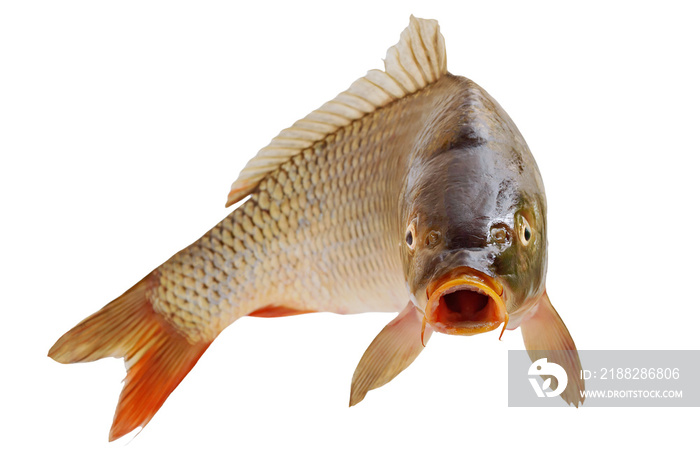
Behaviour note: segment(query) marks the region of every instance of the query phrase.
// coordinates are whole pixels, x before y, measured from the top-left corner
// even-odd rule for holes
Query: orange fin
[[[550,362],[558,363],[567,372],[568,382],[566,388],[560,395],[566,402],[577,407],[585,401],[581,393],[584,389],[584,382],[581,378],[581,364],[575,344],[570,334],[562,320],[554,308],[545,292],[535,305],[532,316],[521,323],[523,339],[530,358],[533,362],[540,359],[545,358]],[[552,378],[552,390],[556,389],[556,378]]]
[[[355,405],[364,399],[368,391],[382,386],[390,381],[411,364],[422,350],[432,334],[432,329],[428,325],[422,334],[424,316],[410,301],[405,309],[378,334],[364,353],[354,373],[351,386],[350,406]]]
[[[119,297],[63,335],[50,350],[48,356],[61,363],[69,363],[93,361],[106,357],[124,357],[127,371],[124,387],[121,393],[109,437],[110,442],[149,422],[167,398],[197,362],[212,341],[191,343],[155,312],[147,297],[148,290],[157,283],[157,275],[152,273]]]
[[[268,306],[255,310],[247,316],[266,318],[270,318],[292,316],[311,313],[316,312],[313,310],[299,310],[281,306]]]

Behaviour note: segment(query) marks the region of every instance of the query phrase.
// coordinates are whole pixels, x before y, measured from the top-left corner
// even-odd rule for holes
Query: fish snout
[[[428,302],[425,313],[425,322],[435,330],[447,334],[470,335],[491,331],[508,321],[505,303],[503,299],[503,287],[498,280],[470,267],[460,267],[431,282],[427,289]]]

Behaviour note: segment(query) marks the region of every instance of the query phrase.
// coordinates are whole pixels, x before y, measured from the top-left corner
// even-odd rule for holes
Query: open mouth
[[[503,288],[495,279],[471,268],[461,267],[451,272],[432,283],[428,288],[428,302],[425,313],[426,323],[430,324],[436,331],[451,334],[470,335],[490,331],[497,328],[503,323],[507,324],[508,316],[505,310],[505,304],[502,297]]]

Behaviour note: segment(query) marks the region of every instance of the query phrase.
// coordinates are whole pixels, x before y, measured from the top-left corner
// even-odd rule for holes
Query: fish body
[[[546,297],[546,203],[542,180],[533,157],[514,123],[490,95],[469,79],[447,73],[443,39],[435,21],[412,18],[399,43],[387,52],[386,71],[373,70],[319,109],[285,130],[248,163],[231,189],[227,206],[244,200],[233,212],[196,242],[182,250],[118,298],[62,336],[48,354],[59,362],[68,363],[124,356],[128,374],[110,434],[112,440],[146,424],[211,343],[228,326],[243,316],[275,317],[322,311],[346,314],[369,312],[400,312],[368,347],[353,376],[350,405],[360,402],[368,391],[389,382],[418,356],[434,331],[466,335],[522,326],[525,343],[534,360],[547,356],[573,374],[580,368],[573,340]],[[561,394],[566,401],[579,404],[578,381]]]

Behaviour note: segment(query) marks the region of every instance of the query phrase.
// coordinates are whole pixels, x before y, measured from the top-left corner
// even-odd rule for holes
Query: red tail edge
[[[157,284],[157,274],[153,272],[122,295],[63,335],[49,351],[48,356],[61,363],[71,363],[92,361],[107,357],[124,357],[127,373],[109,436],[110,441],[117,439],[137,428],[147,424],[172,392],[186,376],[209,346],[212,341],[191,343],[154,310],[147,296],[149,290]]]

